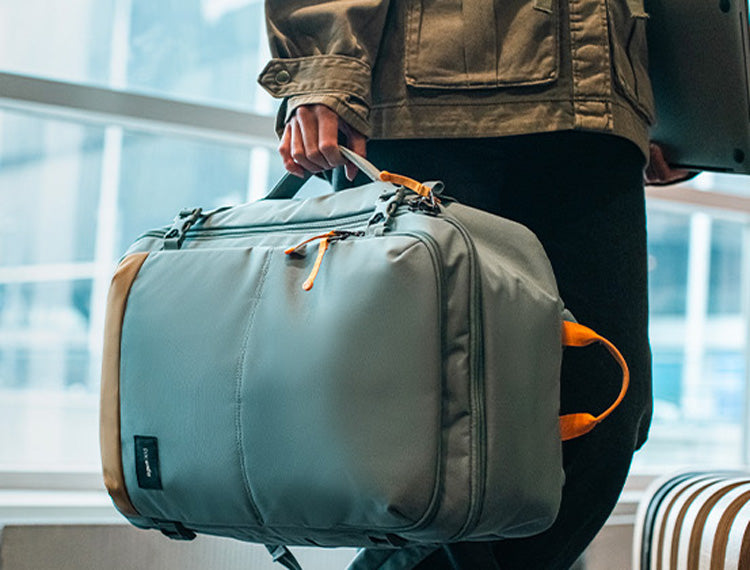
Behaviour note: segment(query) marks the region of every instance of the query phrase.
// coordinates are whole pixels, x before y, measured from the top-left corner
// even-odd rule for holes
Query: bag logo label
[[[158,450],[158,441],[156,437],[144,436],[135,436],[135,464],[138,486],[145,489],[162,489]]]

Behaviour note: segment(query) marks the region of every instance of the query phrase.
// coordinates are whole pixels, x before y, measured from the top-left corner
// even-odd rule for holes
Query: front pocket
[[[421,526],[438,504],[442,426],[442,265],[432,245],[413,236],[340,240],[332,244],[311,291],[301,288],[315,261],[314,246],[303,256],[284,255],[285,246],[257,246],[246,248],[160,251],[149,254],[132,286],[123,323],[121,370],[122,442],[126,484],[136,511],[145,517],[182,521],[189,526],[216,525],[253,528],[304,529],[304,536],[319,541],[314,529],[365,529],[392,532]],[[137,481],[134,435],[158,442],[161,488],[146,488]]]
[[[363,529],[392,532],[421,525],[436,504],[440,464],[442,399],[441,279],[438,260],[426,244],[412,237],[394,236],[386,238],[343,240],[332,244],[311,291],[303,291],[302,284],[314,260],[306,258],[298,269],[293,259],[271,264],[264,300],[259,304],[244,341],[246,356],[241,383],[238,421],[248,483],[266,525],[278,529],[305,529],[305,536],[316,541],[330,540],[330,529]]]
[[[252,318],[267,286],[266,273],[275,252],[267,247],[229,250],[183,250],[150,252],[130,290],[122,326],[120,370],[121,440],[126,485],[134,506],[142,516],[199,525],[220,522],[229,525],[261,524],[257,509],[245,485],[238,451],[236,420],[237,377],[242,346],[242,332]],[[138,464],[134,440],[137,436],[149,438],[159,447],[160,487],[144,486],[137,476]]]
[[[410,0],[408,8],[405,52],[407,85],[414,87],[448,89],[462,88],[467,89],[537,85],[553,82],[558,76],[559,60],[558,31],[559,11],[555,0],[539,0],[532,2],[525,0]]]
[[[608,9],[609,31],[615,83],[621,92],[647,120],[650,124],[654,124],[655,108],[653,94],[648,73],[648,57],[646,39],[646,28],[648,16],[644,10],[642,0],[608,0]]]

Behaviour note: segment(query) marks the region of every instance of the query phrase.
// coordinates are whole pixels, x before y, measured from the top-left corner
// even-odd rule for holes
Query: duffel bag
[[[171,226],[147,232],[133,243],[114,274],[107,302],[101,400],[101,447],[105,484],[119,511],[138,527],[159,529],[172,538],[190,538],[201,532],[266,544],[282,559],[287,553],[276,545],[383,547],[520,537],[539,533],[554,522],[564,482],[560,441],[586,433],[609,414],[625,395],[628,367],[615,347],[566,313],[547,255],[533,233],[521,225],[441,197],[441,183],[421,183],[382,171],[346,152],[374,181],[361,187],[306,199],[292,198],[302,181],[287,176],[266,200],[208,212],[198,208],[181,211]],[[559,417],[562,347],[594,343],[603,343],[623,369],[622,387],[616,402],[597,415],[583,412]]]

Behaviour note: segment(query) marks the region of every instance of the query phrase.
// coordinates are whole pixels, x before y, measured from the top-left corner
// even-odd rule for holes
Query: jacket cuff
[[[258,77],[258,81],[273,97],[284,98],[278,114],[276,127],[277,133],[282,132],[284,125],[296,108],[305,104],[323,104],[329,107],[351,126],[366,135],[370,133],[369,119],[371,74],[370,67],[359,59],[343,56],[322,55],[297,58],[277,58],[270,61]]]

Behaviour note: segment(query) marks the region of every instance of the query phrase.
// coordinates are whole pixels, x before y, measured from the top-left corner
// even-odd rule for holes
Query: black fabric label
[[[158,442],[156,437],[142,436],[134,436],[135,442],[135,464],[138,483],[140,488],[149,489],[162,489],[158,450]]]

